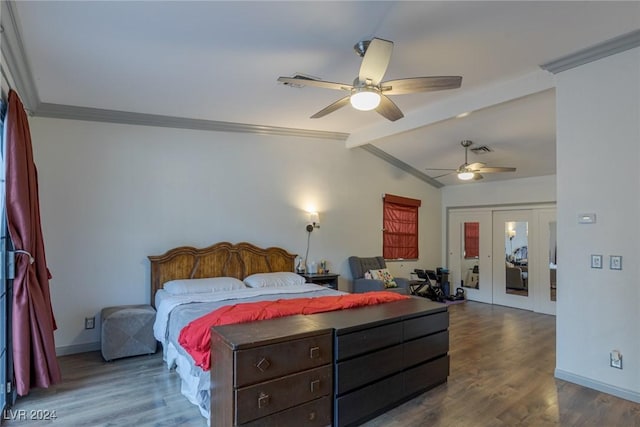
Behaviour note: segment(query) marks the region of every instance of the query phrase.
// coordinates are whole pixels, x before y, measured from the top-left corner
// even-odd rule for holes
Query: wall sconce
[[[306,231],[310,233],[312,232],[314,228],[320,228],[319,220],[319,216],[317,212],[310,212],[309,215],[309,222],[306,226]]]
[[[508,236],[511,241],[516,235],[516,230],[514,229],[509,229],[508,232]]]

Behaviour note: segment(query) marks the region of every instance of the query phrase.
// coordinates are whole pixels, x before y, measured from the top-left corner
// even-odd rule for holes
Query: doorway
[[[468,300],[507,306],[549,314],[555,314],[555,303],[557,288],[556,274],[557,264],[555,206],[491,207],[484,208],[450,209],[448,213],[447,256],[452,288],[462,287]]]

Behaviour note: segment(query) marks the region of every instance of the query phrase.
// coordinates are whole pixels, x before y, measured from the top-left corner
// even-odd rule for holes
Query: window
[[[383,198],[383,257],[388,260],[397,259],[418,259],[419,255],[418,250],[418,209],[421,205],[421,201],[414,199],[398,196],[386,194]]]

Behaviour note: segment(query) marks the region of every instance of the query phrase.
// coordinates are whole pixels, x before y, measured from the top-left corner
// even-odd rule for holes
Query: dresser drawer
[[[332,394],[332,365],[327,365],[258,384],[242,388],[235,391],[235,424],[242,424],[298,405],[328,395]]]
[[[339,427],[346,426],[369,418],[373,415],[379,413],[388,407],[401,400],[403,396],[403,374],[401,373],[393,376],[345,395],[336,399],[336,407],[334,408],[335,422],[334,426]]]
[[[373,382],[399,371],[403,369],[402,357],[403,345],[396,345],[378,351],[342,362],[337,363],[335,380],[336,382],[336,393],[340,395],[359,387]]]
[[[337,336],[337,347],[336,352],[338,361],[361,354],[400,343],[402,340],[402,322],[397,322],[390,324],[370,328],[359,331]]]
[[[405,359],[404,368],[419,364],[425,361],[445,354],[448,352],[449,344],[449,335],[448,331],[443,331],[404,343],[404,349]]]
[[[449,356],[447,355],[424,364],[415,367],[404,372],[405,388],[405,392],[407,396],[419,393],[431,388],[439,384],[446,382],[449,374]]]
[[[243,424],[242,427],[270,427],[279,426],[283,427],[288,426],[323,427],[331,425],[332,421],[332,405],[330,396],[326,396],[321,398],[265,417]]]
[[[448,329],[449,323],[449,315],[448,311],[433,314],[406,320],[404,323],[404,341],[409,340]]]
[[[297,372],[331,363],[332,359],[332,335],[330,333],[312,337],[238,351],[234,353],[235,359],[235,370],[234,387],[241,387],[257,383]]]

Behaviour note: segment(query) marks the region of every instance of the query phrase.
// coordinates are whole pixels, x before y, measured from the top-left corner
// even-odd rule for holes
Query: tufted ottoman
[[[153,307],[149,305],[127,305],[102,308],[101,314],[101,349],[103,358],[108,361],[118,358],[144,354],[151,354],[156,352],[156,341],[153,332],[153,325],[156,313]]]

